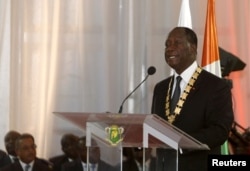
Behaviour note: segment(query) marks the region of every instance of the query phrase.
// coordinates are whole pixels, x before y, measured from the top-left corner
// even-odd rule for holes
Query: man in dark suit
[[[32,135],[30,134],[26,134],[27,133],[20,135],[20,136],[16,141],[16,152],[19,159],[19,161],[6,166],[0,169],[2,171],[26,171],[28,168],[28,171],[52,171],[52,166],[46,160],[40,159],[36,157],[36,147],[34,139]]]
[[[69,133],[65,134],[64,134],[61,139],[61,148],[64,154],[56,156],[53,157],[48,160],[53,163],[53,171],[61,171],[62,165],[68,162],[74,161],[75,160],[79,158],[78,147],[77,149],[79,137],[73,134]]]
[[[121,170],[126,171],[142,171],[144,166],[145,167],[145,171],[156,171],[156,158],[152,156],[152,148],[146,148],[145,151],[145,165],[143,166],[143,149],[141,148],[132,148],[132,151],[133,155],[131,157],[124,161],[122,167],[124,168]]]
[[[100,149],[94,139],[92,139],[92,145],[93,146],[89,147],[89,167],[88,165],[89,171],[113,171],[114,169],[114,167],[108,164],[102,160],[101,159]],[[80,159],[72,162],[67,163],[62,166],[62,171],[87,171],[87,151],[86,142],[86,138],[85,136],[80,138],[78,144],[80,155]]]
[[[199,67],[196,60],[197,52],[197,36],[191,29],[183,27],[175,27],[169,34],[165,43],[165,60],[170,67],[174,69],[174,74],[156,85],[154,90],[152,106],[152,113],[156,114],[163,118],[174,125],[201,142],[202,143],[207,144],[210,149],[209,151],[184,151],[184,153],[179,156],[179,171],[203,171],[207,170],[207,154],[220,154],[220,146],[228,139],[230,130],[234,119],[232,106],[231,89],[230,85],[222,79],[210,73]],[[171,153],[170,150],[158,149],[157,154],[158,158],[157,162],[158,170],[161,171],[175,170],[174,161],[170,162],[175,158],[170,156],[176,152]],[[181,75],[180,87],[181,93],[177,105],[173,105],[172,98],[176,84],[176,77]],[[171,112],[170,108],[174,108]]]
[[[15,162],[19,160],[18,159],[16,155],[15,148],[15,143],[16,139],[20,136],[20,133],[16,131],[12,130],[8,132],[7,132],[4,138],[4,142],[7,153],[8,154],[0,158],[0,168],[4,167],[5,166]]]

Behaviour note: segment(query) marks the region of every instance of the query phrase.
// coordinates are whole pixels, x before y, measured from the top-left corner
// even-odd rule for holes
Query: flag
[[[179,17],[178,26],[182,26],[187,27],[191,29],[192,29],[192,21],[190,9],[189,4],[189,0],[182,0],[182,1]]]
[[[205,29],[204,38],[203,51],[202,58],[202,62],[201,66],[208,71],[220,77],[221,77],[221,71],[219,53],[218,44],[216,28],[215,13],[215,0],[208,0],[207,12]]]
[[[221,77],[221,72],[218,43],[217,36],[216,28],[215,13],[215,0],[208,0],[207,12],[205,29],[204,38],[203,51],[202,58],[202,62],[201,66],[206,70],[218,76],[219,77]],[[221,146],[221,153],[224,154],[229,154],[228,150],[228,146],[227,141]]]

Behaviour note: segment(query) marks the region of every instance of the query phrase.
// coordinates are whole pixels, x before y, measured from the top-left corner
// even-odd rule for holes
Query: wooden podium
[[[81,129],[85,131],[86,135],[86,144],[88,148],[92,146],[91,140],[94,139],[98,142],[98,146],[104,151],[108,149],[112,151],[107,153],[104,158],[109,159],[110,157],[111,161],[107,163],[113,164],[115,163],[113,158],[117,159],[117,165],[121,165],[116,170],[122,170],[123,152],[123,147],[139,147],[143,148],[144,156],[145,154],[145,149],[150,147],[151,148],[167,148],[176,150],[176,166],[178,163],[178,155],[183,149],[198,150],[209,150],[208,146],[198,141],[185,133],[171,124],[154,114],[129,114],[107,113],[85,113],[63,112],[53,112],[58,116],[67,120],[75,124]],[[145,166],[145,156],[143,161]]]

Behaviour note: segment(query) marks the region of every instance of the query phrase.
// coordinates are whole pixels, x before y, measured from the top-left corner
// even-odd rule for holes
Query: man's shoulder
[[[0,160],[2,160],[8,156],[6,152],[2,150],[0,150]]]
[[[202,69],[201,75],[214,79],[222,79],[220,77],[204,69]]]
[[[65,163],[62,167],[63,169],[61,170],[70,170],[75,169],[81,167],[81,161],[77,159],[78,160],[73,160],[75,161]]]
[[[58,162],[67,161],[68,159],[66,155],[63,154],[61,155],[54,156],[50,158],[49,157],[49,161],[54,163]]]
[[[99,166],[97,167],[103,168],[100,170],[111,170],[109,171],[115,170],[115,166],[112,165],[102,160],[100,160],[98,164]]]
[[[172,77],[171,75],[170,77],[168,77],[162,80],[155,84],[157,85],[154,87],[166,87],[169,83]]]
[[[4,151],[0,149],[0,156],[5,155],[6,155],[8,154]]]
[[[225,86],[230,86],[229,83],[230,82],[226,79],[220,77],[212,73],[207,71],[204,69],[203,69],[200,75],[200,78],[203,78],[201,79],[206,80],[206,84],[208,83],[212,83],[213,85],[218,84]]]
[[[22,168],[19,162],[14,162],[16,163],[12,163],[3,167],[2,169],[1,167],[1,171],[22,171]]]
[[[47,170],[52,170],[53,166],[53,165],[50,161],[40,158],[36,158],[34,163],[34,167],[37,168],[43,168]]]

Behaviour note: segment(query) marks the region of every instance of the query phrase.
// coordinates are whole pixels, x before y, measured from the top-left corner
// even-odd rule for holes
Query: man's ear
[[[65,148],[63,147],[61,147],[61,149],[65,154]]]
[[[194,44],[190,44],[190,49],[192,53],[193,54],[197,55],[197,46]]]

